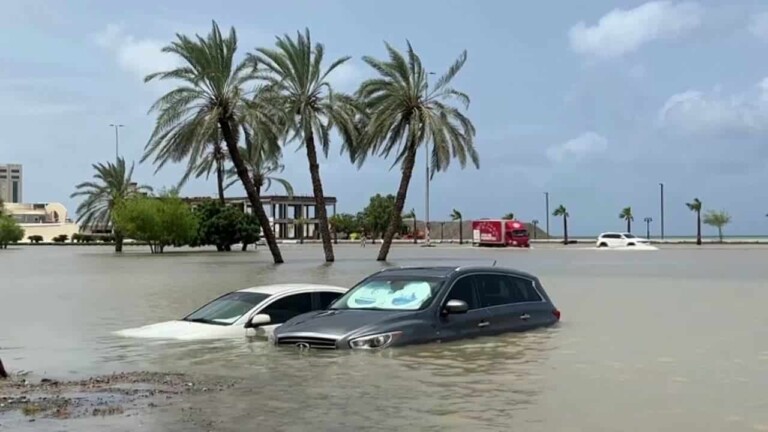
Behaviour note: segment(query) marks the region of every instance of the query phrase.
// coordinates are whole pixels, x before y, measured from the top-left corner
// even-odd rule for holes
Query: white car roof
[[[237,291],[246,292],[259,293],[269,295],[281,294],[286,292],[300,290],[325,291],[346,292],[349,288],[344,287],[320,284],[302,283],[292,283],[290,284],[278,284],[259,286],[242,289]]]

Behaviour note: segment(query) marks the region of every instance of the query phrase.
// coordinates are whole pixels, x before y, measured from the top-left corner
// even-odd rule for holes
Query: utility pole
[[[663,183],[659,183],[660,187],[660,205],[661,221],[660,219],[661,227],[661,238],[663,241],[665,236],[664,233],[664,185]]]
[[[547,239],[550,239],[550,222],[549,217],[550,219],[549,204],[549,192],[544,192],[545,196],[546,216],[546,229]]]
[[[114,128],[115,132],[115,154],[116,160],[115,158],[116,163],[119,158],[119,128],[121,128],[125,126],[122,124],[110,124],[109,126]]]

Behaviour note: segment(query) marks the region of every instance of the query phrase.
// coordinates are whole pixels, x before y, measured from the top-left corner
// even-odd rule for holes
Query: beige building
[[[22,184],[23,178],[22,166],[18,164],[0,164],[0,200],[1,200],[7,203],[21,203],[23,199],[22,191],[23,192]]]
[[[38,235],[42,237],[44,242],[48,242],[58,235],[65,234],[70,238],[75,234],[79,232],[79,226],[68,218],[68,213],[66,208],[60,203],[34,203],[26,204],[6,202],[4,208],[6,213],[10,214],[20,225],[25,231],[23,242],[27,242],[29,236]]]

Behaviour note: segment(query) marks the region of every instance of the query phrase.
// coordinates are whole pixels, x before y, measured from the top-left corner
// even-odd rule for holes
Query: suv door
[[[542,325],[545,315],[549,309],[536,289],[532,280],[501,273],[490,273],[479,276],[477,291],[480,301],[480,305],[488,310],[491,324],[488,328],[489,333],[495,333],[524,330]]]
[[[300,293],[286,296],[272,302],[257,313],[263,314],[267,314],[271,317],[270,325],[281,324],[285,322],[289,319],[301,314],[313,311],[312,293]]]
[[[443,341],[453,340],[463,338],[468,338],[480,336],[489,324],[489,316],[487,310],[480,307],[476,292],[475,283],[476,275],[461,275],[453,283],[448,293],[443,300],[437,318],[437,339]],[[465,301],[469,307],[468,311],[463,314],[453,314],[447,315],[443,313],[443,306],[451,299],[461,300]]]

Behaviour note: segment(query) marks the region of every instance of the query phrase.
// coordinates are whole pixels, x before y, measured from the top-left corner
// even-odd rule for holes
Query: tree
[[[696,245],[702,245],[701,226],[701,219],[702,203],[698,198],[694,198],[692,202],[686,204],[689,210],[695,212],[697,217],[697,228]]]
[[[631,223],[634,219],[632,212],[631,207],[627,207],[623,208],[619,215],[619,219],[626,220],[627,224],[627,233],[631,233]]]
[[[708,211],[705,215],[703,219],[703,223],[710,226],[716,227],[718,230],[719,242],[722,243],[723,241],[723,233],[722,231],[723,227],[731,222],[731,216],[725,211]]]
[[[506,214],[501,218],[504,220],[514,220],[515,218],[514,213],[510,213],[512,212]]]
[[[24,238],[24,230],[12,217],[4,214],[0,214],[0,249],[7,249],[8,244],[16,243]]]
[[[342,213],[331,216],[329,222],[336,237],[340,233],[344,233],[348,235],[361,229],[360,222],[355,215],[345,213]]]
[[[197,237],[193,245],[197,246],[214,245],[218,251],[230,251],[233,244],[242,243],[247,249],[247,244],[258,242],[260,229],[251,225],[259,223],[254,216],[245,213],[235,207],[223,205],[219,201],[207,200],[194,208],[194,213],[198,220]]]
[[[317,143],[327,157],[330,145],[330,131],[335,128],[340,134],[347,149],[354,146],[358,129],[355,121],[352,98],[335,92],[327,79],[330,73],[347,61],[350,57],[342,57],[332,62],[326,69],[322,68],[324,53],[324,46],[318,43],[313,46],[308,28],[303,34],[297,33],[296,41],[287,35],[277,38],[276,49],[257,48],[255,54],[249,55],[250,62],[266,67],[267,72],[261,75],[269,90],[270,98],[270,105],[279,111],[287,121],[287,130],[291,135],[290,141],[298,141],[306,152],[315,201],[316,211],[326,262],[334,261],[334,257],[316,147]]]
[[[460,244],[463,244],[463,217],[462,213],[455,209],[453,209],[451,214],[450,216],[453,221],[459,221]]]
[[[138,196],[122,201],[115,210],[115,223],[125,234],[131,238],[149,243],[151,254],[163,253],[166,246],[181,246],[193,241],[197,231],[197,219],[187,204],[172,194],[165,194],[158,197],[152,197]]]
[[[177,34],[177,40],[162,49],[163,53],[176,54],[185,64],[175,69],[148,75],[144,81],[151,81],[156,79],[181,81],[180,85],[159,98],[150,109],[158,113],[154,130],[145,149],[145,154],[157,154],[161,161],[164,154],[173,155],[177,160],[201,154],[203,148],[215,134],[220,133],[226,145],[227,152],[258,219],[275,263],[282,263],[283,259],[267,216],[262,206],[238,147],[241,129],[247,124],[249,128],[258,129],[263,136],[278,140],[276,122],[270,107],[264,104],[263,93],[246,91],[244,87],[257,78],[253,63],[247,62],[235,63],[234,58],[237,48],[237,37],[233,27],[225,38],[214,20],[212,30],[205,38],[198,36],[194,39]]]
[[[412,209],[408,212],[409,213],[403,214],[402,219],[411,219],[412,221],[412,227],[413,243],[416,244],[417,242],[417,220],[416,216],[415,211],[416,210]]]
[[[281,173],[284,169],[284,165],[279,162],[281,154],[278,148],[271,148],[258,145],[249,139],[248,145],[239,147],[248,171],[248,175],[253,183],[257,196],[260,198],[262,192],[270,189],[273,182],[280,184],[288,196],[293,196],[294,190],[290,182],[286,179],[274,176],[275,173]],[[225,189],[230,187],[239,180],[235,169],[230,169],[227,173],[227,177],[234,178],[225,188]]]
[[[148,186],[137,186],[132,179],[134,164],[128,169],[123,158],[118,158],[115,164],[110,162],[91,165],[95,171],[94,181],[84,182],[77,185],[76,190],[70,197],[84,197],[83,201],[78,205],[76,212],[78,216],[77,220],[83,228],[88,228],[92,230],[96,228],[111,228],[115,239],[115,252],[120,253],[123,248],[124,233],[114,223],[113,210],[125,200],[153,190]]]
[[[364,228],[371,234],[372,239],[374,239],[385,231],[390,226],[393,215],[392,210],[395,206],[395,197],[392,195],[383,196],[378,193],[370,198],[369,203],[364,209],[361,216]]]
[[[2,198],[0,198],[0,215],[3,215],[5,210],[4,208],[5,206],[4,202]]]
[[[296,231],[298,239],[300,244],[304,244],[305,231],[305,227],[309,222],[306,218],[300,217],[295,219],[294,220],[294,228]]]
[[[561,216],[563,217],[564,241],[565,245],[569,244],[568,235],[568,226],[567,221],[570,215],[565,207],[561,204],[560,206],[555,209],[552,215],[556,217]]]
[[[400,219],[405,203],[418,149],[422,146],[432,142],[430,175],[447,169],[452,158],[456,158],[463,168],[468,159],[479,168],[479,158],[474,146],[475,128],[470,119],[448,103],[452,100],[458,100],[467,108],[469,104],[469,96],[449,87],[450,82],[462,68],[466,60],[465,50],[443,76],[438,79],[433,89],[428,86],[428,73],[424,68],[419,57],[408,42],[407,55],[402,54],[386,43],[389,60],[380,60],[367,56],[362,59],[381,76],[365,81],[357,92],[365,107],[368,117],[355,157],[358,165],[364,161],[366,152],[386,157],[394,151],[396,155],[393,166],[400,164],[402,174],[391,219],[377,258],[380,262],[386,260],[394,237],[400,225]]]

